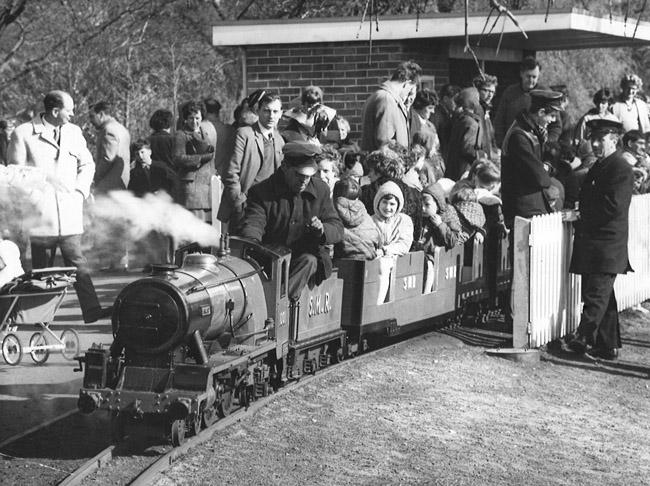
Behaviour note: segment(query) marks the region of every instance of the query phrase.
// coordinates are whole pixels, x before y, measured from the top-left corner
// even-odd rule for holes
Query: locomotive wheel
[[[111,441],[114,443],[118,443],[124,440],[126,427],[126,418],[123,414],[115,413],[111,415],[110,425],[110,429]]]
[[[222,400],[219,404],[217,409],[219,417],[223,418],[229,415],[231,411],[232,407],[232,391],[223,394]]]
[[[185,441],[186,427],[186,423],[184,419],[178,419],[171,422],[171,437],[172,445],[175,447],[182,445]]]
[[[202,420],[202,416],[204,415],[200,412],[193,417],[192,418],[190,424],[190,435],[194,435],[195,436],[199,434],[201,430]]]
[[[38,365],[42,365],[48,360],[50,352],[46,349],[37,349],[35,350],[31,350],[30,353],[32,360]],[[47,341],[44,334],[41,332],[35,332],[31,337],[29,343],[29,348],[40,346],[47,346]]]
[[[219,417],[218,413],[213,406],[211,406],[204,409],[201,414],[201,419],[203,428],[207,428],[217,421]]]
[[[334,362],[337,363],[344,361],[345,357],[344,353],[342,348],[337,348],[334,358]]]
[[[78,355],[80,346],[78,333],[75,330],[69,329],[63,331],[60,338],[64,345],[65,346],[62,352],[63,357],[67,360],[72,360]]]
[[[22,358],[22,346],[18,338],[15,334],[11,333],[6,335],[2,342],[2,355],[6,363],[12,366],[18,365]]]

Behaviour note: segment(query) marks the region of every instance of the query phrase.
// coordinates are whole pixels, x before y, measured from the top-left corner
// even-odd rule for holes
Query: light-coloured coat
[[[8,159],[11,164],[34,166],[42,170],[48,181],[56,181],[58,187],[48,184],[39,191],[37,203],[42,215],[41,225],[30,229],[31,236],[63,236],[83,234],[83,200],[88,197],[95,170],[95,165],[80,128],[72,123],[63,124],[60,129],[60,145],[57,144],[52,133],[48,133],[40,115],[17,127],[13,133],[8,151]]]
[[[414,236],[414,231],[412,219],[407,215],[401,212],[404,207],[404,197],[398,185],[391,181],[389,181],[380,186],[374,198],[374,207],[375,213],[372,218],[379,231],[379,247],[383,249],[385,256],[400,256],[408,253],[413,242]],[[397,213],[389,218],[382,217],[379,210],[379,205],[382,199],[389,195],[394,196],[398,202]]]
[[[130,136],[128,131],[125,127],[112,117],[108,117],[98,131],[96,154],[96,169],[94,179],[94,189],[96,193],[106,193],[113,190],[123,190],[128,187],[130,172]]]
[[[362,117],[363,121],[361,147],[363,151],[373,151],[379,149],[393,141],[404,147],[410,148],[409,115],[399,95],[393,88],[390,82],[385,82],[380,89],[370,96],[365,104]]]
[[[613,104],[611,108],[612,112],[623,125],[623,133],[634,129],[639,130],[643,133],[650,131],[650,114],[648,104],[641,99],[635,98],[632,103],[636,109],[630,111],[624,101],[618,101]]]

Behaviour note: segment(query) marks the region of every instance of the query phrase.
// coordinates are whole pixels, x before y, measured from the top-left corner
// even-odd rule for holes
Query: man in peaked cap
[[[289,272],[289,297],[294,302],[298,300],[305,285],[317,285],[331,274],[332,264],[329,252],[325,245],[333,245],[343,238],[343,226],[331,200],[329,187],[318,178],[313,177],[319,169],[313,157],[321,153],[321,146],[301,141],[287,143],[283,148],[284,158],[281,167],[269,178],[250,188],[241,236],[253,239],[264,244],[286,246],[293,252]]]
[[[515,216],[527,218],[552,212],[551,204],[547,193],[552,184],[550,175],[545,168],[542,158],[544,144],[547,140],[546,127],[556,119],[557,115],[562,109],[562,93],[545,90],[530,90],[529,95],[531,100],[530,107],[521,111],[506,133],[502,148],[501,171],[502,185],[501,189],[505,224],[509,229],[513,229]],[[512,324],[512,309],[507,304],[505,317],[508,324]],[[513,234],[511,230],[510,237],[510,260],[513,261]]]
[[[502,157],[502,185],[503,207],[506,224],[511,228],[515,216],[528,217],[551,212],[551,207],[544,191],[551,185],[551,179],[542,161],[543,148],[547,138],[546,127],[555,120],[562,108],[562,93],[544,90],[530,90],[531,103],[530,108],[520,112],[504,137]]]
[[[633,189],[634,178],[632,169],[616,146],[623,126],[620,122],[608,119],[593,119],[586,124],[591,133],[591,144],[597,161],[589,171],[582,185],[579,202],[580,220],[576,222],[573,255],[569,271],[582,275],[582,287],[583,309],[579,326],[573,339],[568,343],[571,349],[580,353],[587,352],[593,356],[604,359],[616,359],[621,345],[617,304],[613,287],[617,274],[624,274],[632,270],[628,258],[628,215]]]

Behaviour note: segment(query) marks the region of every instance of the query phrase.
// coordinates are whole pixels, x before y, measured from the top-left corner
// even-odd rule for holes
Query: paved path
[[[9,366],[0,357],[0,443],[29,428],[44,422],[76,408],[77,398],[82,379],[82,373],[73,372],[78,362],[65,360],[60,353],[52,353],[44,365],[36,366],[29,355],[24,355],[21,363],[17,366]],[[94,343],[102,343],[109,346],[112,341],[111,321],[105,319],[89,325],[83,323],[76,294],[72,288],[59,309],[51,328],[58,335],[65,329],[74,329],[79,333],[81,350],[85,350]],[[143,275],[139,272],[127,273],[98,273],[93,278],[102,307],[111,305],[119,292],[127,283]],[[24,325],[18,328],[17,334],[23,345],[27,345],[31,334],[37,330],[36,326]]]

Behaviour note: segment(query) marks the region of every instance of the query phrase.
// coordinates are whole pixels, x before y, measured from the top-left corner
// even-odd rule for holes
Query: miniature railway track
[[[12,484],[27,483],[70,485],[91,484],[151,484],[156,476],[168,468],[191,449],[209,440],[215,433],[251,416],[268,404],[272,398],[291,393],[308,384],[314,379],[337,369],[335,364],[319,371],[314,375],[304,375],[299,381],[291,382],[276,392],[252,402],[248,408],[239,408],[193,437],[189,437],[182,446],[174,448],[158,441],[156,446],[143,447],[129,439],[116,445],[110,445],[110,427],[107,415],[83,415],[74,409],[2,442],[0,446],[0,458],[5,460],[5,479],[13,477],[15,471],[18,475]],[[449,326],[436,331],[454,336],[470,344],[494,347],[498,332],[488,336],[480,335],[480,342],[465,337],[472,331],[456,326]],[[363,354],[355,359],[370,358],[376,352],[389,352],[395,347],[412,338],[422,338],[435,331],[431,331],[403,336],[399,341]],[[354,363],[354,359],[349,359],[338,364],[345,366]],[[83,460],[89,453],[94,455],[89,460]]]
[[[4,441],[0,445],[0,455],[2,470],[0,477],[0,484],[55,484],[68,474],[70,470],[80,467],[86,454],[101,450],[109,445],[108,433],[109,425],[105,417],[96,417],[86,416],[76,410],[70,410]]]
[[[241,408],[234,410],[231,414],[205,429],[195,436],[188,438],[183,445],[173,448],[169,445],[158,447],[154,454],[148,453],[128,456],[119,451],[120,446],[110,446],[78,468],[66,478],[58,484],[62,486],[74,486],[83,484],[88,477],[88,484],[128,484],[134,486],[140,486],[154,484],[156,477],[185,455],[191,449],[207,441],[217,432],[226,428],[235,423],[252,416],[258,411],[267,405],[271,400],[293,392],[307,385],[319,377],[353,363],[358,359],[367,359],[381,352],[388,352],[411,339],[403,339],[399,342],[364,353],[353,360],[349,359],[335,365],[329,366],[313,375],[303,376],[300,380],[291,382],[276,392],[252,402],[248,408]],[[435,330],[416,335],[415,339],[423,339]],[[90,479],[96,473],[96,481]]]

